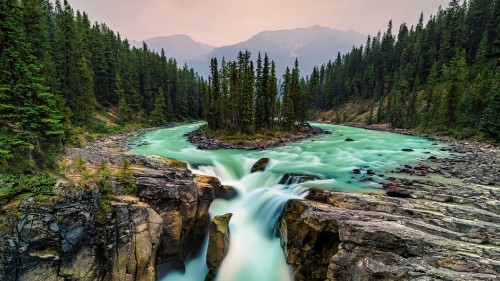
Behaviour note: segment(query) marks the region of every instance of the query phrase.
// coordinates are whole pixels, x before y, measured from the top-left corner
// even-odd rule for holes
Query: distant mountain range
[[[180,65],[184,64],[186,62],[191,59],[202,56],[212,51],[215,47],[195,41],[187,35],[174,35],[170,36],[154,37],[144,41],[147,44],[148,48],[160,53],[163,47],[167,57],[177,58],[176,59]],[[143,41],[137,41],[131,41],[131,45],[137,48],[143,48]]]
[[[301,74],[305,76],[310,74],[314,66],[319,66],[336,58],[338,52],[344,54],[351,50],[353,46],[358,46],[366,42],[366,36],[352,30],[342,31],[317,25],[311,27],[288,30],[270,31],[264,31],[241,43],[216,48],[209,45],[197,42],[186,35],[177,35],[165,37],[157,37],[145,40],[149,48],[159,52],[163,47],[168,57],[174,57],[181,64],[187,63],[189,67],[193,67],[201,76],[209,77],[209,62],[212,57],[216,57],[220,60],[224,57],[228,60],[234,60],[240,50],[249,50],[252,54],[252,58],[256,61],[258,52],[267,53],[270,58],[275,61],[277,69],[277,75],[282,75],[286,67],[293,67],[294,61],[298,57]],[[142,42],[132,41],[132,45],[142,48]]]

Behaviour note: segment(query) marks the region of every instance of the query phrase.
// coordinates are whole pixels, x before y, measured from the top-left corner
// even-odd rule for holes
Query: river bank
[[[467,140],[459,139],[449,136],[436,135],[418,132],[406,129],[394,128],[387,124],[374,124],[370,125],[360,124],[346,124],[348,126],[365,129],[395,133],[406,135],[422,137],[433,141],[445,143],[449,146],[447,150],[452,153],[457,153],[456,157],[440,159],[431,158],[421,162],[425,171],[425,166],[440,164],[440,169],[439,174],[447,178],[453,177],[462,180],[466,183],[474,183],[486,185],[496,185],[500,184],[500,152],[499,147],[493,144],[474,140]],[[400,171],[413,175],[417,173],[415,169],[403,168]]]
[[[376,278],[383,280],[428,280],[433,278],[443,280],[495,280],[500,272],[500,210],[498,149],[492,145],[451,139],[446,146],[412,138],[367,133],[345,128],[337,128],[344,133],[324,137],[336,139],[327,145],[323,142],[300,142],[293,146],[278,148],[281,152],[273,157],[273,151],[236,151],[234,157],[228,157],[227,150],[219,155],[228,161],[217,167],[206,167],[229,178],[247,177],[239,188],[255,185],[242,194],[248,194],[255,188],[254,197],[236,199],[233,203],[239,207],[245,202],[259,210],[258,200],[271,199],[286,203],[283,213],[277,206],[275,211],[264,210],[279,216],[279,234],[287,261],[294,269],[295,280],[368,280]],[[6,280],[53,280],[62,276],[82,280],[127,278],[131,280],[153,280],[159,263],[182,268],[186,259],[195,253],[206,232],[211,204],[222,184],[215,178],[193,175],[183,163],[168,161],[163,158],[128,153],[130,147],[146,148],[156,153],[162,152],[166,146],[192,161],[205,157],[214,152],[186,148],[185,136],[174,129],[150,134],[156,138],[136,138],[150,129],[126,132],[104,137],[81,149],[68,151],[69,169],[75,171],[75,162],[82,161],[93,176],[104,159],[113,175],[119,174],[125,160],[130,162],[138,194],[127,195],[116,179],[111,179],[112,195],[104,195],[102,188],[92,182],[79,184],[77,175],[73,183],[58,183],[55,196],[46,198],[20,198],[8,203],[3,210],[7,216],[0,225],[0,235],[6,242],[0,245],[0,277]],[[271,168],[280,161],[285,165],[284,173],[297,166],[305,172],[320,164],[312,151],[302,154],[311,146],[320,147],[321,152],[333,153],[326,172],[345,169],[346,178],[332,176],[335,187],[348,186],[350,181],[369,186],[375,182],[383,185],[383,193],[371,194],[310,189],[307,198],[287,197],[277,192],[276,185],[260,190],[268,177],[270,186],[280,175],[264,170],[260,181],[249,181],[261,177],[254,174],[246,175],[256,156],[273,158]],[[361,159],[367,146],[356,146],[366,141],[370,135],[369,148],[375,142],[380,154],[391,151],[383,161],[393,161],[389,155],[404,156],[404,160],[389,169],[372,171],[366,164],[352,164],[354,160]],[[162,140],[176,131],[179,143]],[[230,242],[240,249],[249,241],[243,239]],[[277,239],[277,255],[283,255]],[[17,277],[10,278],[9,272],[18,271]],[[258,247],[250,247],[250,253],[254,254]],[[352,153],[350,157],[342,158],[344,153]],[[372,166],[382,160],[371,160]],[[263,250],[268,257],[269,248]],[[431,151],[446,150],[436,154]],[[343,154],[333,154],[337,149]],[[82,264],[92,265],[83,269]],[[83,243],[91,238],[91,243]]]
[[[227,149],[258,150],[263,150],[269,148],[281,146],[318,135],[323,134],[328,134],[331,132],[307,125],[294,132],[284,132],[275,134],[271,136],[267,135],[241,136],[235,139],[234,137],[228,136],[221,138],[208,138],[202,128],[196,130],[187,134],[188,140],[200,149],[210,150]]]
[[[500,156],[498,147],[491,144],[442,136],[435,136],[378,125],[356,125],[361,128],[423,137],[437,142],[446,143],[447,147],[441,149],[450,155],[443,157],[430,156],[411,165],[400,163],[399,167],[385,172],[383,184],[385,195],[346,193],[312,189],[304,200],[292,200],[288,202],[280,220],[280,231],[287,260],[293,266],[296,280],[429,280],[497,280],[500,273],[500,224],[500,196],[499,192]],[[374,180],[371,170],[355,169],[352,177],[362,177],[368,181]],[[409,146],[404,152],[413,153],[413,149]]]
[[[352,169],[352,180],[381,183],[385,193],[378,195],[328,191],[312,189],[305,199],[288,201],[280,218],[280,236],[287,261],[294,269],[295,280],[351,280],[357,276],[361,281],[376,278],[383,280],[413,280],[424,278],[434,278],[442,280],[495,280],[500,271],[498,246],[500,246],[500,216],[498,186],[499,157],[498,148],[490,144],[444,137],[438,137],[384,127],[371,126],[367,129],[419,136],[446,144],[444,157],[428,156],[411,165],[401,162],[399,166],[383,172],[382,177],[375,176],[369,168]],[[130,145],[130,135],[123,135],[99,142],[104,149]],[[405,144],[403,153],[410,155],[417,153],[415,147]],[[346,133],[342,138],[353,142],[362,141]],[[143,147],[148,147],[148,143],[139,143]]]

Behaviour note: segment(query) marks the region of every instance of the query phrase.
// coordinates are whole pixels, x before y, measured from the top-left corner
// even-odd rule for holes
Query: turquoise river
[[[313,125],[333,132],[283,146],[260,151],[228,150],[200,150],[188,142],[185,134],[198,128],[201,124],[189,124],[145,133],[133,141],[137,144],[147,141],[148,145],[136,146],[130,151],[134,153],[163,156],[186,162],[193,173],[215,176],[225,185],[233,186],[238,192],[238,196],[231,200],[216,199],[212,204],[210,210],[211,217],[227,213],[234,213],[229,225],[230,231],[230,244],[228,253],[219,270],[216,280],[223,281],[278,281],[294,280],[290,268],[286,263],[279,237],[275,233],[276,223],[286,202],[291,199],[303,198],[311,187],[344,192],[358,192],[383,193],[380,183],[385,177],[373,176],[373,182],[359,181],[366,175],[353,173],[353,169],[373,170],[378,176],[402,164],[411,164],[430,156],[443,154],[440,150],[444,145],[422,138],[397,134],[324,124]],[[185,272],[170,272],[163,276],[157,276],[158,281],[203,281],[208,271],[205,261],[207,243],[206,241],[200,255],[186,262]],[[288,185],[277,184],[285,173],[309,174],[321,178],[320,180]],[[249,173],[255,162],[264,157],[272,159],[264,172]],[[403,148],[412,148],[413,152],[404,152]],[[355,139],[349,143],[346,138]]]

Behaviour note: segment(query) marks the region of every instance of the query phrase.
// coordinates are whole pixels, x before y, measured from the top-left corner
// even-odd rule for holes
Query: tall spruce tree
[[[22,15],[18,1],[10,0],[0,0],[0,59],[0,117],[0,171],[23,171],[34,168],[37,164],[33,154],[42,149],[43,142],[54,142],[63,135],[61,121],[62,117],[56,106],[55,100],[45,83],[41,73],[41,66],[32,52],[31,45],[27,40],[20,16]]]

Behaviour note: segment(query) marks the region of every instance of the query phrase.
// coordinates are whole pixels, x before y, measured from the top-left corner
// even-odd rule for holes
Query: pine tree
[[[163,89],[164,88],[160,87],[155,100],[152,111],[150,115],[151,121],[153,125],[165,125],[166,123],[165,113],[166,109],[165,99]]]
[[[278,82],[276,76],[275,64],[274,61],[271,61],[271,72],[268,85],[269,103],[269,108],[271,109],[270,114],[269,124],[268,127],[272,129],[274,127],[276,115],[276,112],[278,112]]]
[[[282,93],[283,99],[283,103],[281,111],[282,119],[282,127],[288,130],[294,129],[295,125],[296,117],[294,107],[291,85],[292,76],[288,67],[287,67],[284,75],[283,76]]]
[[[500,123],[497,121],[500,120],[500,39],[494,43],[495,47],[493,51],[492,58],[493,61],[496,65],[496,69],[493,81],[487,99],[487,107],[484,112],[482,116],[481,125],[481,130],[489,137],[494,138],[498,142],[500,139]]]
[[[57,109],[54,97],[48,90],[40,72],[41,67],[36,58],[32,53],[31,46],[27,41],[20,16],[20,7],[16,1],[8,0],[0,0],[0,35],[0,69],[4,70],[0,72],[0,170],[7,170],[33,168],[36,164],[32,153],[41,149],[40,142],[44,139],[51,141],[58,140],[63,134],[61,121],[62,117]]]
[[[117,73],[115,79],[114,91],[114,95],[118,97],[119,102],[118,107],[118,118],[120,123],[123,124],[127,122],[132,116],[132,111],[126,100],[122,84],[122,80],[121,76]]]
[[[251,54],[248,50],[244,53],[240,53],[240,59],[239,57],[241,68],[240,67],[241,83],[241,111],[240,128],[241,132],[248,134],[253,132],[253,127],[254,97],[253,98],[254,90],[254,85],[255,77],[254,73],[253,64],[250,59]]]
[[[300,81],[300,77],[298,59],[296,59],[295,62],[294,67],[291,73],[290,88],[290,95],[293,107],[294,113],[293,115],[295,118],[294,122],[298,120],[300,124],[305,124],[306,115],[307,107],[306,109],[305,96],[301,88]]]
[[[444,82],[447,86],[447,91],[445,97],[444,107],[445,121],[448,126],[454,126],[457,120],[458,109],[458,105],[461,98],[465,92],[466,80],[468,72],[467,66],[464,55],[457,52],[454,58],[450,62],[450,66],[446,70],[448,71],[443,71],[443,78]]]
[[[210,67],[211,71],[211,75],[209,79],[210,81],[210,89],[205,103],[207,107],[207,117],[208,125],[210,129],[217,130],[221,128],[221,121],[222,117],[220,113],[220,101],[221,103],[220,94],[220,79],[219,75],[218,62],[216,58],[212,58]]]

